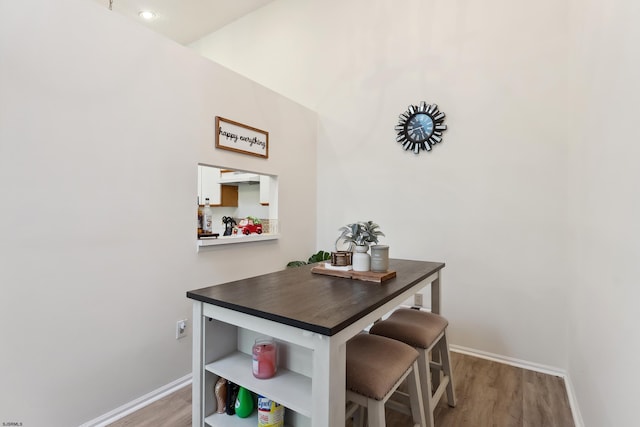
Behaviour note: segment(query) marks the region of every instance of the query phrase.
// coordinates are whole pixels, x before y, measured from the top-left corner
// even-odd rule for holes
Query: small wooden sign
[[[228,150],[259,157],[268,158],[268,152],[269,136],[268,132],[227,119],[216,116],[216,133],[215,144],[216,148]]]

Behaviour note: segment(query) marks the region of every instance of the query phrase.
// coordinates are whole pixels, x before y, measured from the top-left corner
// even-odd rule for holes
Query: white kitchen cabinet
[[[214,167],[198,165],[198,178],[199,200],[200,204],[205,205],[205,198],[209,198],[211,205],[221,205],[221,185],[219,181],[220,179],[220,169]]]

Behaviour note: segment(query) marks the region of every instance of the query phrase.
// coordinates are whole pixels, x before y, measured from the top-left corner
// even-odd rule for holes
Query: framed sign
[[[268,158],[268,132],[224,118],[216,116],[216,133],[215,144],[216,148],[223,149],[260,157]]]

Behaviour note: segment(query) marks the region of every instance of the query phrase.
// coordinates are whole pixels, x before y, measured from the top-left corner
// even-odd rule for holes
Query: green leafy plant
[[[366,222],[358,222],[346,225],[339,229],[340,233],[339,237],[336,240],[336,244],[341,241],[357,246],[368,246],[373,243],[378,243],[378,237],[386,235],[379,229],[379,225],[370,221]]]
[[[310,264],[331,259],[331,253],[321,250],[314,254],[309,258],[307,262],[303,261],[292,261],[287,264],[287,267],[298,267],[304,265]]]
[[[255,225],[260,224],[261,224],[261,220],[259,218],[252,216],[247,216],[246,218],[250,220],[252,220]]]

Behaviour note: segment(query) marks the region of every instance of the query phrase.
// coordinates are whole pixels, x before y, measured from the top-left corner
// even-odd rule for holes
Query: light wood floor
[[[445,395],[436,409],[435,420],[436,427],[574,427],[564,382],[562,378],[543,374],[452,352],[454,382],[458,406],[454,408],[447,407]],[[191,387],[186,387],[110,425],[110,427],[134,426],[139,427],[191,427]],[[411,417],[391,411],[387,411],[387,426],[392,427],[411,426]]]

